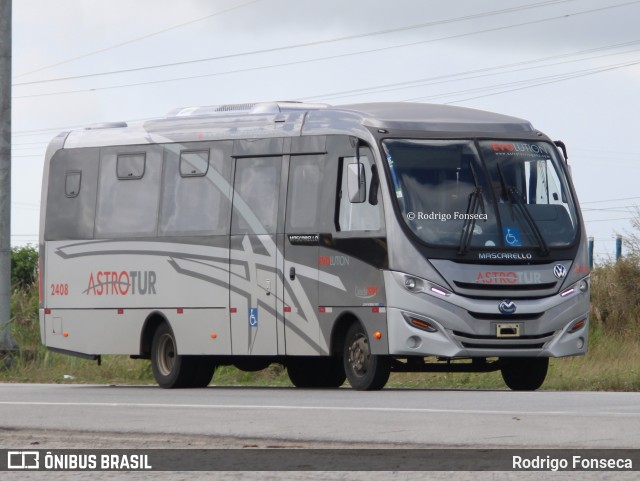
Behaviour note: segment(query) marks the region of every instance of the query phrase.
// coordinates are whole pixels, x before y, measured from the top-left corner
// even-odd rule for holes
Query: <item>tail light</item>
[[[41,308],[43,305],[43,291],[42,270],[42,264],[41,266],[42,261],[40,256],[39,255],[38,262],[38,281],[39,303]]]

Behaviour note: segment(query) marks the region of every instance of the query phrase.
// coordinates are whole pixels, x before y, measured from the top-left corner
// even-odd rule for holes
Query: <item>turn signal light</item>
[[[586,322],[586,320],[582,320],[573,324],[571,328],[570,328],[568,332],[571,333],[573,333],[581,329],[585,326]]]
[[[413,318],[409,318],[409,323],[415,327],[428,332],[436,332],[437,330],[435,327],[428,322],[423,320]]]

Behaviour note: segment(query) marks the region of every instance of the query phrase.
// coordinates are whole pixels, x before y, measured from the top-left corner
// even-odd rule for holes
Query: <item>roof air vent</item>
[[[123,121],[118,121],[120,122],[106,122],[93,124],[85,128],[85,130],[96,130],[103,129],[120,128],[124,128],[129,127],[127,123]]]

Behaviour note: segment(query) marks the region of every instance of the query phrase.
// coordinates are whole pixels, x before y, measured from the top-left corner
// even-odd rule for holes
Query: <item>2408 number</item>
[[[60,283],[61,284],[51,284],[51,295],[54,296],[67,296],[69,293],[69,288],[68,284],[64,284]]]

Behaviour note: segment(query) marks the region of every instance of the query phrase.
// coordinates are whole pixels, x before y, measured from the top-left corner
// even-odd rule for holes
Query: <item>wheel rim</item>
[[[348,350],[348,358],[350,367],[353,373],[362,378],[367,373],[370,359],[370,351],[367,338],[364,334],[359,333],[354,339]]]
[[[168,334],[163,334],[159,341],[157,351],[157,365],[160,372],[163,376],[167,376],[172,372],[175,361],[176,353],[175,344],[172,336]]]

